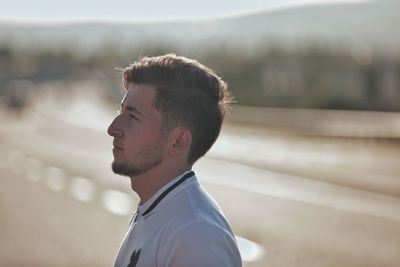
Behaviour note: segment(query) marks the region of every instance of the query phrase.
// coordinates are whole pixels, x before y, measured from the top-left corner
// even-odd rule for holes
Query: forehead
[[[138,84],[130,83],[125,95],[121,102],[122,106],[127,106],[135,108],[145,116],[155,116],[159,117],[160,113],[154,107],[153,103],[156,93],[155,87],[151,85],[145,84]]]
[[[138,84],[130,83],[126,93],[121,103],[124,104],[150,104],[152,105],[155,95],[155,90],[154,86],[145,84]]]

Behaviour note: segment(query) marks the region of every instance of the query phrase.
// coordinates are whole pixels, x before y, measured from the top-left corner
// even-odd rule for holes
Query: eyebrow
[[[131,106],[127,105],[129,106],[125,106],[126,109],[130,112],[135,113],[142,117],[144,117],[142,113],[135,107]],[[121,107],[123,110],[124,106],[124,105],[125,104],[121,103]]]

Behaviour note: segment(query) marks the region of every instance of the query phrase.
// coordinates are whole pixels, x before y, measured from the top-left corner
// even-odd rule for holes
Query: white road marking
[[[25,174],[27,179],[32,182],[38,182],[43,179],[44,171],[44,167],[43,165],[38,159],[34,158],[28,158],[26,164],[27,167],[26,174]]]
[[[259,259],[263,252],[263,247],[258,244],[242,237],[238,236],[236,236],[236,238],[239,250],[243,261],[254,261],[258,259]]]
[[[96,187],[94,183],[90,180],[86,178],[80,177],[73,177],[72,180],[70,188],[70,192],[71,196],[77,200],[84,202],[89,202],[93,201],[95,195],[96,189]]]
[[[112,189],[108,189],[103,192],[102,199],[102,203],[104,208],[108,211],[115,214],[120,215],[126,215],[133,210],[133,201],[131,197],[127,193],[117,190]]]
[[[63,191],[65,186],[66,180],[66,176],[65,172],[61,169],[56,167],[51,166],[47,168],[46,173],[46,178],[45,182],[47,187],[52,190],[55,191],[60,192],[58,191]]]
[[[21,151],[17,149],[13,149],[8,153],[6,161],[6,165],[10,170],[13,174],[17,175],[21,175],[23,171],[24,167],[24,164],[25,156]]]

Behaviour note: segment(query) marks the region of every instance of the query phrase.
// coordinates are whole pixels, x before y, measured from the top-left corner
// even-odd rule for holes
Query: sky
[[[0,21],[28,22],[37,22],[41,23],[52,22],[79,21],[141,22],[163,21],[174,20],[190,20],[205,19],[238,15],[263,10],[292,7],[301,5],[320,4],[336,2],[361,2],[369,0],[167,0],[115,0],[111,1],[93,0],[70,0],[66,1],[54,0],[0,0]]]

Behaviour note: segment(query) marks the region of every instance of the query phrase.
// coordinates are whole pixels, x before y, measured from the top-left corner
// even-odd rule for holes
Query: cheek
[[[126,144],[134,149],[138,147],[148,146],[150,144],[156,143],[160,137],[160,125],[155,122],[151,121],[143,122],[134,122],[130,121],[125,124],[125,140]]]
[[[131,133],[126,135],[126,144],[130,149],[135,150],[139,150],[150,145],[157,143],[159,139],[159,133],[154,131],[136,131],[134,132],[129,132]]]

